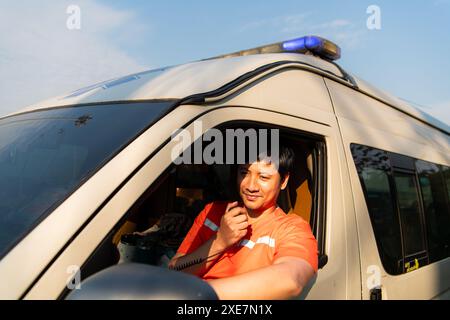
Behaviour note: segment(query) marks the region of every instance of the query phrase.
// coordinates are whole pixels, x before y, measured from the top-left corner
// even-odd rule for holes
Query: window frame
[[[358,182],[359,180],[364,196],[364,202],[366,206],[369,215],[369,219],[375,239],[377,251],[383,267],[386,272],[390,274],[398,275],[403,273],[392,273],[388,271],[385,266],[384,253],[380,250],[382,242],[378,236],[374,226],[373,218],[368,205],[368,193],[366,185],[362,176],[358,172],[358,165],[355,161],[353,152],[352,151],[352,146],[355,145],[355,146],[368,148],[372,150],[376,150],[381,151],[388,157],[389,168],[385,170],[381,169],[377,169],[385,172],[389,188],[392,204],[393,216],[396,220],[396,223],[398,227],[398,232],[400,243],[400,249],[401,255],[400,259],[396,261],[397,264],[400,263],[403,271],[404,261],[404,242],[402,230],[401,225],[401,218],[398,210],[396,196],[392,191],[394,190],[395,186],[393,179],[393,175],[391,161],[389,157],[389,152],[381,149],[375,148],[370,147],[365,145],[353,143],[350,146],[353,162],[357,170]],[[399,270],[399,265],[396,270]]]
[[[327,166],[327,162],[326,143],[324,137],[313,133],[287,127],[278,126],[260,121],[251,121],[234,120],[221,123],[213,128],[221,130],[235,126],[240,126],[256,128],[275,128],[280,130],[280,141],[285,136],[289,136],[291,142],[302,139],[304,140],[308,139],[316,145],[313,151],[313,170],[315,174],[313,176],[313,189],[310,225],[313,232],[317,240],[319,252],[319,269],[323,268],[328,262],[328,257],[326,251],[326,230],[327,174],[326,170]],[[142,202],[160,187],[161,183],[175,170],[176,165],[170,162],[170,165],[152,182],[141,196],[137,198],[131,207],[105,236],[96,248],[84,262],[80,268],[84,278],[97,272],[103,269],[93,265],[104,247],[125,222]],[[58,299],[62,299],[70,292],[66,287]],[[194,145],[195,141],[192,141],[190,146]],[[290,134],[294,135],[293,139]]]
[[[377,150],[386,153],[389,159],[389,168],[385,170],[388,180],[391,197],[399,225],[400,242],[402,254],[401,262],[403,266],[402,272],[393,274],[384,269],[388,273],[395,276],[404,274],[416,270],[414,268],[408,272],[406,264],[416,260],[420,261],[418,269],[429,264],[438,262],[450,257],[450,255],[435,261],[431,262],[429,249],[428,238],[427,219],[424,206],[424,200],[417,167],[417,161],[424,161],[438,166],[440,175],[444,180],[444,187],[446,187],[445,182],[444,171],[445,165],[434,163],[430,161],[419,159],[405,155],[358,143],[350,143],[350,149],[353,160],[364,196],[364,201],[369,215],[373,233],[377,244],[378,254],[384,268],[384,261],[380,252],[379,241],[372,219],[370,211],[366,186],[363,178],[359,173],[359,165],[356,161],[353,151],[353,146],[366,148],[369,150]],[[407,255],[405,249],[405,234],[399,201],[399,192],[395,178],[400,174],[409,176],[413,179],[415,186],[415,190],[418,202],[418,209],[421,232],[421,236],[424,250],[413,253]],[[449,205],[450,201],[446,195],[446,200],[447,208],[450,209]],[[371,166],[360,167],[363,168],[371,168]]]
[[[423,198],[421,193],[420,186],[418,178],[417,171],[400,168],[393,166],[395,167],[391,167],[393,187],[394,192],[393,197],[400,222],[400,230],[402,242],[403,262],[403,273],[408,273],[405,270],[405,265],[410,262],[416,259],[420,260],[424,260],[427,262],[424,264],[420,264],[419,263],[420,267],[429,264],[429,257],[428,242],[426,225],[426,221],[424,216],[423,203]],[[421,238],[424,249],[410,254],[406,254],[405,243],[405,234],[403,225],[403,221],[401,212],[399,200],[399,192],[397,187],[397,183],[395,182],[396,174],[400,174],[409,176],[413,179],[415,187],[415,192],[417,197],[418,203],[418,210],[421,232]]]

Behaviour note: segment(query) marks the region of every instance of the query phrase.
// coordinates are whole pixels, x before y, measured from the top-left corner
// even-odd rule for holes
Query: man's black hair
[[[280,146],[279,165],[278,170],[280,174],[280,175],[283,179],[287,174],[289,174],[292,172],[294,168],[295,154],[292,148],[285,146]]]
[[[269,148],[268,152],[259,153],[258,157],[258,161],[266,161],[271,162],[275,161],[275,165],[282,179],[287,175],[292,172],[295,159],[295,154],[293,150],[289,147],[280,144],[279,148],[278,159],[278,163],[276,163],[276,159],[273,159],[271,153],[270,154],[271,149]]]
[[[273,163],[278,171],[282,179],[287,175],[292,172],[295,159],[295,153],[290,147],[283,145],[273,146],[273,147],[278,149],[272,149],[270,145],[266,150],[259,150],[257,154],[256,153],[257,158],[250,159],[248,147],[246,150],[245,160],[246,165],[255,161],[264,161],[268,163]]]

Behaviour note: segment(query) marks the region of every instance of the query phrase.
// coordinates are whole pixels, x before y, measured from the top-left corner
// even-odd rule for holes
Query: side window
[[[425,247],[419,205],[418,189],[416,183],[414,174],[400,173],[394,173],[398,204],[402,225],[402,229],[405,255],[408,256],[416,254],[425,251]]]
[[[403,268],[402,264],[403,260],[399,221],[392,195],[392,188],[390,183],[391,167],[388,155],[385,151],[370,148],[358,145],[352,145],[352,153],[364,191],[369,212],[376,239],[379,252],[385,270],[391,274],[397,274],[401,273]]]
[[[438,165],[417,159],[416,164],[423,201],[424,210],[426,221],[428,246],[430,262],[435,262],[449,256],[450,234],[450,214],[447,202],[447,196],[444,175],[445,170],[441,170]]]
[[[450,236],[450,216],[448,196],[449,186],[449,171],[448,167],[443,166],[401,155],[361,145],[351,144],[351,150],[363,189],[381,260],[387,272],[394,275],[412,271],[426,264],[438,261],[450,256],[449,252]]]
[[[444,176],[447,193],[447,204],[449,204],[450,202],[450,167],[444,166],[443,167],[443,174]]]

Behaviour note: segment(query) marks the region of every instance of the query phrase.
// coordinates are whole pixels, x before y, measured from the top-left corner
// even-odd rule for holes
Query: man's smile
[[[249,194],[247,193],[243,193],[246,199],[250,201],[254,201],[258,199],[256,198],[260,198],[262,196]]]

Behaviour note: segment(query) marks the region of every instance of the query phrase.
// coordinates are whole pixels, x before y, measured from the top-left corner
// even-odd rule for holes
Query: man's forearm
[[[267,267],[232,277],[219,279],[209,280],[209,284],[214,288],[220,299],[249,299],[253,300],[260,299],[286,299],[293,298],[299,295],[310,279],[314,274],[312,267],[305,261],[296,259],[292,260],[287,260]]]
[[[216,234],[212,238],[207,241],[196,250],[189,254],[185,255],[175,256],[172,260],[169,265],[170,268],[176,269],[192,262],[200,260],[207,259],[201,263],[190,265],[192,266],[179,270],[184,272],[196,275],[201,276],[210,268],[214,261],[218,259],[221,253],[226,249],[217,239]],[[208,259],[206,258],[211,257]]]

